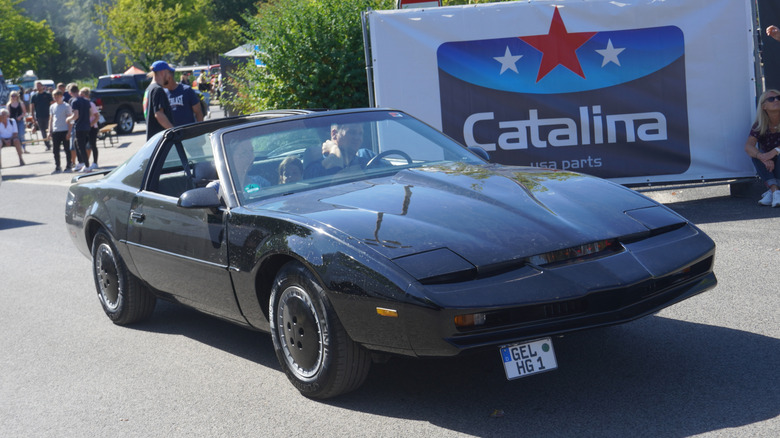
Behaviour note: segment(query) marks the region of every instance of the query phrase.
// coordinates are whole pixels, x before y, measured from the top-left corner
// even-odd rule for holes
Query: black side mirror
[[[222,204],[217,191],[212,187],[204,187],[202,188],[197,188],[186,191],[179,197],[177,205],[183,208],[218,208],[222,206]]]
[[[490,159],[488,152],[484,149],[480,147],[476,146],[469,146],[468,149],[473,153],[486,161],[489,161]]]

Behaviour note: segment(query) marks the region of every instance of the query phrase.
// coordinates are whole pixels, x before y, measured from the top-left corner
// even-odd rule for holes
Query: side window
[[[211,145],[207,137],[199,136],[181,141],[181,148],[177,147],[175,142],[169,141],[164,145],[153,167],[153,171],[148,186],[149,191],[177,198],[184,192],[192,188],[203,187],[212,181],[218,179]]]
[[[287,130],[275,131],[260,134],[250,129],[235,132],[228,135],[223,139],[228,163],[231,169],[231,176],[240,202],[263,195],[266,188],[300,181],[303,176],[303,160],[308,150],[315,151],[317,157],[321,158],[322,142],[327,139],[325,129],[319,134],[316,129],[305,129],[301,128],[291,132]]]

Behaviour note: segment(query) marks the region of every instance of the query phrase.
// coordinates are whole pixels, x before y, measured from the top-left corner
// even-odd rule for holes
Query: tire
[[[141,283],[139,279],[130,273],[121,257],[118,253],[109,236],[104,230],[100,230],[93,239],[92,254],[93,275],[99,300],[105,313],[117,325],[127,325],[147,319],[153,312],[156,302],[156,297]]]
[[[128,134],[132,132],[134,127],[135,122],[133,115],[131,111],[125,108],[119,110],[116,114],[115,118],[116,128],[117,134]]]
[[[309,398],[327,399],[356,389],[365,381],[372,361],[369,352],[349,338],[322,289],[311,273],[300,262],[288,262],[277,274],[271,293],[270,306],[271,333],[277,357],[288,378],[301,394]]]

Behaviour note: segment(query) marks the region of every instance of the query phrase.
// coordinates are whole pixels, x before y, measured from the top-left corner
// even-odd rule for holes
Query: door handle
[[[145,219],[145,215],[142,213],[131,211],[130,214],[131,220],[137,223],[142,223]]]

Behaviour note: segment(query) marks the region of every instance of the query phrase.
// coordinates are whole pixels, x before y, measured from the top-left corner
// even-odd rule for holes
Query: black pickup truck
[[[135,122],[144,121],[143,101],[144,93],[151,80],[144,74],[116,74],[99,77],[96,89],[91,91],[91,98],[101,110],[103,116],[108,124],[114,123],[117,125],[116,130],[119,135],[132,132]]]

